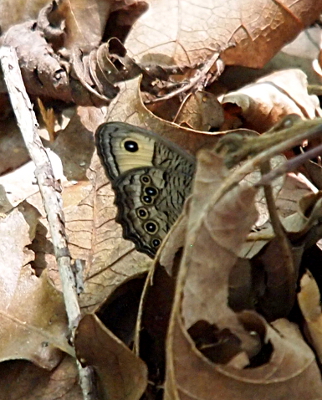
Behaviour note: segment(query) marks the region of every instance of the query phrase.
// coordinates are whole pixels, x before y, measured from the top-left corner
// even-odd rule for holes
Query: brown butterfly
[[[115,203],[118,209],[116,221],[122,225],[124,238],[133,241],[137,250],[145,253],[153,258],[163,239],[181,212],[186,197],[190,194],[195,167],[195,158],[168,140],[153,132],[123,122],[109,122],[99,126],[96,132],[96,143],[99,156],[115,192]]]

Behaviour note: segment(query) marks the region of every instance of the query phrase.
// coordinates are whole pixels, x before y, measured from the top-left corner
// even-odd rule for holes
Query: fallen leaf
[[[147,382],[146,376],[147,372],[145,364],[128,349],[117,337],[107,330],[95,315],[87,314],[80,322],[76,332],[75,340],[75,344],[77,355],[82,364],[93,367],[98,377],[98,387],[101,399],[122,400],[139,400],[145,389]]]
[[[290,397],[295,400],[320,398],[322,387],[319,370],[315,361],[313,353],[300,336],[297,328],[287,320],[277,320],[273,329],[261,319],[266,331],[265,336],[272,353],[269,360],[264,364],[254,368],[240,369],[212,363],[195,349],[195,345],[185,330],[180,316],[178,312],[173,316],[171,329],[168,336],[167,361],[167,370],[164,400],[183,399],[188,400],[192,399],[213,400],[221,399],[248,400],[266,399],[283,400]]]
[[[14,400],[20,398],[26,400],[53,400],[58,398],[61,400],[78,400],[82,398],[81,388],[78,383],[78,371],[76,365],[75,359],[69,356],[65,356],[57,367],[50,371],[40,368],[33,364],[24,360],[10,361],[1,364],[0,373],[0,378],[1,392],[0,396],[1,400]]]
[[[320,301],[320,293],[319,288],[314,278],[308,270],[301,279],[300,283],[301,289],[298,295],[298,299],[301,310],[306,322],[308,331],[309,331],[310,340],[321,362],[322,356],[322,315]]]
[[[2,345],[0,357],[1,361],[25,358],[43,368],[52,369],[58,364],[62,357],[62,351],[73,354],[73,351],[67,341],[68,328],[64,304],[62,296],[49,282],[46,273],[43,273],[39,279],[28,264],[32,259],[33,252],[26,247],[32,242],[29,236],[31,220],[27,223],[22,213],[15,209],[4,219],[0,220],[0,229],[7,234],[2,233],[1,252],[1,270],[0,291],[1,295],[0,308],[0,336]],[[7,259],[11,260],[9,269]]]
[[[134,25],[125,42],[126,46],[141,63],[150,63],[157,62],[162,65],[168,65],[191,66],[203,63],[213,55],[220,47],[224,51],[222,56],[225,62],[230,65],[241,65],[256,68],[262,67],[285,43],[291,40],[306,26],[310,25],[314,21],[321,10],[321,4],[315,3],[313,8],[311,1],[304,1],[294,4],[259,1],[251,3],[236,0],[229,3],[210,0],[205,4],[201,5],[182,1],[174,7],[169,8],[167,1],[149,2],[149,9]],[[236,45],[226,49],[227,45],[232,43]]]
[[[299,70],[294,69],[292,70],[279,71],[257,80],[257,82],[246,86],[237,91],[226,94],[221,101],[225,108],[231,104],[235,104],[239,106],[241,110],[240,116],[247,121],[247,126],[260,132],[268,130],[284,116],[294,113],[304,118],[312,119],[321,114],[321,110],[316,96],[312,96],[307,93],[307,79],[304,73]]]

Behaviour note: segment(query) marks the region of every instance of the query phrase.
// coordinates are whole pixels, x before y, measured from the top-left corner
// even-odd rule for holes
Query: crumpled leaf
[[[77,329],[75,339],[75,344],[77,355],[82,364],[88,366],[93,366],[98,378],[99,393],[102,400],[106,399],[115,400],[139,400],[145,389],[147,382],[146,376],[147,372],[145,364],[137,357],[114,335],[108,330],[104,326],[96,316],[91,314],[87,314],[82,318]]]
[[[107,16],[110,10],[109,2],[97,0],[76,0],[72,2],[62,1],[58,2],[54,0],[39,11],[37,20],[32,20],[10,27],[1,38],[1,44],[14,47],[17,53],[19,64],[27,91],[32,94],[47,99],[58,99],[68,103],[74,102],[78,104],[89,105],[97,105],[108,104],[109,96],[113,97],[118,91],[109,83],[110,92],[101,93],[86,82],[89,67],[84,61],[89,59],[85,55],[84,60],[76,56],[77,52],[86,54],[100,43],[103,33]],[[88,12],[88,8],[84,7],[84,3],[94,11],[89,22],[87,17],[84,24],[84,8]],[[97,20],[95,27],[91,25],[95,19]],[[85,34],[89,29],[92,34]],[[73,47],[70,51],[65,48]],[[89,83],[93,83],[92,78]]]
[[[242,400],[246,399],[250,400],[265,399],[283,400],[288,397],[298,400],[305,398],[312,399],[320,398],[322,387],[319,370],[314,359],[314,354],[301,337],[295,326],[286,320],[278,320],[273,324],[275,329],[272,328],[261,319],[257,323],[258,327],[264,328],[265,336],[265,342],[272,346],[272,354],[268,362],[256,368],[238,369],[228,366],[213,364],[197,351],[193,342],[186,332],[179,314],[177,312],[172,321],[172,325],[168,340],[167,358],[168,362],[167,375],[165,385],[165,400],[181,399],[190,400],[197,398],[203,400]]]
[[[41,94],[50,97],[57,97],[66,102],[71,101],[71,89],[69,85],[69,78],[59,59],[55,54],[50,44],[46,41],[43,31],[37,26],[37,22],[32,20],[12,27],[1,38],[1,45],[14,47],[17,53],[22,73],[23,78],[29,92],[32,94],[40,95]]]
[[[221,101],[224,107],[228,107],[232,104],[236,104],[241,109],[240,116],[247,121],[248,126],[260,132],[263,132],[269,129],[286,115],[294,113],[304,118],[312,119],[322,114],[317,97],[313,95],[309,95],[307,91],[307,79],[305,74],[301,70],[294,69],[275,72],[265,77],[259,79],[254,83],[241,88],[237,91],[226,94]]]
[[[142,96],[139,89],[140,79],[135,77],[134,79],[119,84],[120,92],[117,98],[112,100],[106,116],[107,121],[122,121],[148,129],[157,133],[165,137],[186,150],[191,154],[195,154],[202,147],[213,147],[217,142],[219,138],[225,134],[225,132],[219,132],[197,131],[181,127],[176,124],[166,121],[158,117],[148,110],[143,103]],[[249,132],[248,130],[242,129],[236,129],[235,132]]]

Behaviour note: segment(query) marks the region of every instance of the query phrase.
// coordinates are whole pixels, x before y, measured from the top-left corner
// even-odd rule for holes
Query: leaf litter
[[[278,184],[269,180],[274,194],[269,201],[256,184],[270,172],[257,170],[270,150],[302,132],[304,138],[284,149],[277,148],[273,156],[284,153],[273,169],[288,166],[294,157],[320,145],[319,140],[304,133],[318,125],[321,112],[317,97],[309,91],[305,74],[297,69],[280,71],[238,87],[232,92],[226,92],[222,61],[238,69],[242,66],[261,69],[281,47],[314,21],[321,10],[320,4],[304,1],[292,6],[261,2],[251,6],[237,0],[229,5],[212,0],[203,6],[185,3],[169,9],[167,2],[132,3],[92,1],[54,1],[48,5],[28,2],[24,15],[6,2],[1,3],[2,44],[16,47],[29,96],[41,97],[43,123],[53,134],[43,142],[61,158],[64,208],[71,258],[82,260],[84,290],[79,299],[84,317],[79,323],[75,344],[78,360],[96,370],[99,398],[123,399],[254,398],[274,399],[321,398],[321,381],[318,362],[308,343],[320,358],[320,296],[321,276],[311,257],[320,256],[320,157],[299,162]],[[57,268],[48,225],[31,168],[17,169],[27,158],[21,151],[19,142],[9,141],[8,150],[11,160],[2,164],[0,181],[2,239],[1,320],[0,335],[2,339],[0,376],[3,398],[53,398],[82,399],[77,382],[74,350],[71,346]],[[153,263],[122,238],[121,228],[116,224],[113,192],[95,153],[92,133],[105,119],[130,123],[158,132],[199,158],[192,197],[187,200],[183,213],[171,230]],[[61,126],[61,111],[74,102],[76,111],[66,128],[56,131],[53,127]],[[4,112],[3,136],[8,135],[10,113]],[[304,121],[299,128],[289,115],[295,113]],[[5,91],[1,91],[1,104],[10,109]],[[148,272],[140,304],[141,279]],[[28,376],[32,376],[40,382],[37,388],[31,385]],[[91,9],[91,19],[87,18],[84,9]],[[276,204],[280,223],[274,220]],[[126,330],[116,329],[114,319]],[[19,375],[21,386],[11,378]],[[105,328],[97,316],[104,320],[109,329]],[[271,129],[282,121],[284,127]],[[254,21],[252,15],[262,16]]]

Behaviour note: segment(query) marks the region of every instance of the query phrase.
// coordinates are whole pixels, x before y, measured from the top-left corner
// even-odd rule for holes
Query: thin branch
[[[294,304],[295,298],[296,276],[296,272],[294,266],[294,262],[292,254],[291,246],[279,217],[275,202],[272,186],[270,184],[263,186],[271,223],[276,237],[276,244],[279,248],[283,264],[283,268],[279,271],[279,275],[283,274],[280,279],[284,278],[287,284],[284,288],[287,293],[284,293],[285,299],[284,297],[285,302],[284,306],[288,306],[289,312]],[[267,161],[261,165],[261,173],[266,174],[270,172],[270,162]],[[267,271],[273,276],[274,271]]]
[[[71,266],[71,259],[66,240],[64,218],[62,207],[61,187],[54,177],[52,168],[49,159],[38,134],[38,123],[34,111],[23,82],[16,53],[13,48],[3,46],[0,49],[0,59],[5,80],[13,109],[21,132],[30,156],[36,167],[35,173],[46,212],[55,253],[61,279],[64,299],[69,325],[70,332],[72,337],[81,317],[80,309],[76,292],[74,275]],[[80,375],[84,379],[90,379],[88,374],[84,377],[84,370],[78,362],[77,363]],[[94,400],[90,393],[86,393],[83,389],[83,394],[84,400]],[[81,387],[90,386],[81,381]]]
[[[296,169],[305,162],[311,159],[313,159],[322,154],[322,146],[321,144],[316,147],[297,156],[287,161],[280,167],[277,168],[262,176],[262,178],[254,185],[257,187],[267,185],[279,176],[283,175],[288,172],[294,171]]]
[[[244,164],[234,170],[223,182],[213,196],[216,202],[228,191],[231,190],[234,186],[238,185],[241,180],[245,178],[245,176],[252,172],[262,164],[272,158],[272,157],[300,144],[305,140],[309,140],[321,135],[322,131],[322,119],[318,119],[312,128],[304,132],[302,132],[284,141],[278,142],[265,150],[263,149],[251,159],[246,161]],[[286,162],[279,170],[280,172],[275,177],[279,176],[283,174],[282,169],[286,172],[285,168]],[[257,187],[261,186],[263,181],[262,180],[254,186]],[[269,173],[270,174],[275,173],[275,169]],[[314,120],[310,122],[314,124]],[[293,162],[291,166],[295,166]],[[304,157],[302,154],[300,158]],[[308,152],[304,154],[310,153]]]
[[[205,83],[207,83],[208,79],[208,75],[211,69],[216,62],[217,64],[217,72],[215,75],[216,77],[220,76],[224,68],[223,62],[220,58],[220,51],[215,52],[209,60],[207,60],[201,68],[196,70],[195,74],[190,78],[188,82],[172,92],[154,99],[145,103],[148,104],[153,104],[157,102],[164,101],[168,100],[180,94],[186,93],[193,88],[198,89]]]

